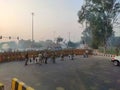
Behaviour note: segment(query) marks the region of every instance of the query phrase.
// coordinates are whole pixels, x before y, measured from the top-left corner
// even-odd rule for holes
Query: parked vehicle
[[[115,66],[119,66],[120,64],[120,56],[115,56],[114,58],[113,56],[111,60]]]

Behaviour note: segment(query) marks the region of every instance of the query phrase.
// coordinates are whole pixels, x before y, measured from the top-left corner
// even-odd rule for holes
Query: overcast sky
[[[36,41],[43,40],[52,39],[53,41],[54,36],[60,36],[68,40],[69,33],[70,31],[71,40],[79,41],[81,36],[81,32],[82,32],[84,27],[82,26],[77,22],[78,18],[77,14],[80,9],[82,4],[83,4],[83,0],[0,0],[0,34],[4,36],[10,36],[15,37],[19,36],[22,39],[31,39],[32,35],[31,32],[32,34],[31,26],[32,28],[32,17],[31,12],[33,12],[35,13],[34,18],[34,38]],[[6,40],[5,38],[4,40]]]

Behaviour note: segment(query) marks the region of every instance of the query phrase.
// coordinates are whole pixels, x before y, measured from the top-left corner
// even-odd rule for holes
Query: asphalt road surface
[[[3,63],[0,64],[0,82],[2,82],[5,86],[5,90],[11,90],[11,79],[13,78],[17,78],[22,81],[28,85],[32,87],[36,90],[120,90],[120,67],[114,66],[111,61],[110,63],[110,58],[106,57],[95,56],[91,56],[88,58],[83,58],[83,56],[76,56],[74,60],[70,60],[66,57],[64,61],[62,61],[59,59],[56,60],[56,64],[53,64],[51,60],[49,60],[48,64],[41,64],[43,65],[35,64],[31,64],[27,66],[24,66],[25,61],[19,61]]]

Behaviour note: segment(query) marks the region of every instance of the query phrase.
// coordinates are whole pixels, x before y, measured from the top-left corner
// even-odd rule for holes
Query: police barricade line
[[[33,88],[28,86],[23,82],[19,81],[17,78],[13,78],[12,81],[11,90],[35,90]]]
[[[1,82],[0,85],[0,90],[4,90],[4,86]]]

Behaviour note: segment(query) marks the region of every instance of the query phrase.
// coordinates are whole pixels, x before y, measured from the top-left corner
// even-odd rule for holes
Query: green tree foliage
[[[114,22],[116,22],[118,14],[119,14],[120,10],[120,3],[116,0],[85,0],[86,3],[83,5],[81,9],[78,13],[79,21],[77,22],[82,23],[86,22],[85,21],[89,23],[89,26],[92,33],[92,44],[93,48],[99,48],[97,47],[102,46],[106,47],[106,42],[111,35],[113,35],[113,26]]]
[[[90,29],[90,27],[87,27],[82,33],[83,36],[81,37],[82,41],[85,41],[81,43],[85,44],[86,42],[90,47],[92,43],[91,44],[92,40],[92,33]]]

